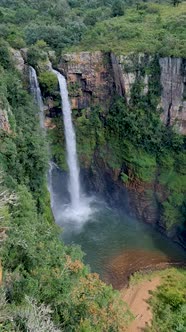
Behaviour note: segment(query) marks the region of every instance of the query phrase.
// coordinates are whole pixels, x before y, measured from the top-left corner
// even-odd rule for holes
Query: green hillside
[[[55,224],[51,209],[46,176],[51,156],[48,148],[49,140],[53,141],[54,149],[59,161],[60,166],[66,165],[64,149],[64,133],[60,116],[54,116],[55,129],[48,136],[40,129],[38,111],[30,92],[27,72],[21,73],[15,66],[12,51],[26,49],[28,64],[32,64],[38,71],[38,62],[45,62],[50,51],[55,51],[54,61],[56,65],[62,53],[98,50],[115,53],[116,55],[141,52],[155,55],[151,68],[141,66],[138,79],[133,87],[129,106],[122,96],[114,96],[110,108],[105,111],[100,105],[93,105],[91,110],[77,110],[73,114],[77,135],[77,144],[80,157],[90,166],[96,152],[112,170],[122,169],[120,176],[124,186],[134,179],[142,183],[151,183],[156,179],[164,190],[165,199],[161,209],[166,231],[178,228],[184,233],[186,228],[185,219],[186,212],[185,193],[185,138],[169,127],[165,127],[160,120],[160,115],[157,111],[160,96],[159,67],[159,56],[170,56],[186,58],[186,2],[178,3],[160,1],[156,3],[146,1],[94,0],[0,0],[0,119],[4,127],[0,129],[0,332],[118,332],[127,331],[127,326],[133,317],[126,304],[122,301],[118,292],[100,280],[99,275],[91,273],[90,268],[83,263],[83,254],[80,248],[74,245],[66,246],[60,238],[60,230]],[[155,294],[152,301],[154,315],[153,324],[153,332],[184,332],[186,328],[185,291],[186,293],[185,272],[179,270],[172,275]],[[56,108],[61,110],[57,81],[52,73],[39,72],[39,81],[45,97],[51,97]],[[146,71],[150,75],[151,83],[148,95],[141,97],[144,87],[142,79]],[[179,284],[175,281],[179,277]]]
[[[129,2],[120,0],[84,1],[63,0],[47,1],[10,1],[0,0],[0,37],[6,39],[12,47],[21,48],[35,43],[39,40],[44,40],[47,45],[60,51],[65,52],[73,45],[73,50],[100,50],[113,51],[119,54],[131,52],[147,52],[152,53],[157,52],[163,55],[184,56],[186,52],[186,3],[184,2],[174,7],[172,2],[163,4],[135,1]],[[79,46],[74,48],[74,44]]]
[[[119,55],[120,54],[126,54],[130,52],[144,52],[153,54],[158,53],[163,56],[167,56],[168,55],[178,57],[185,57],[186,53],[186,4],[185,2],[174,8],[171,4],[162,5],[164,4],[144,3],[125,10],[123,16],[108,19],[102,22],[97,22],[94,27],[91,27],[86,31],[78,48],[74,48],[74,50],[97,50],[112,51]]]

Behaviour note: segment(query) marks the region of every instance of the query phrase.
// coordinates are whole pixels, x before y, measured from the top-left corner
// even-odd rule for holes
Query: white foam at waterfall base
[[[55,221],[60,226],[70,227],[74,230],[80,230],[83,225],[87,222],[92,220],[96,213],[101,209],[104,204],[105,203],[93,195],[89,196],[82,195],[80,201],[80,205],[74,209],[68,199],[64,194],[60,194],[60,198],[59,200],[58,187],[63,183],[63,179],[62,173],[60,169],[54,162],[50,162],[50,166],[48,174],[48,188],[50,193],[51,201],[51,205]],[[57,183],[56,180],[56,174],[58,174],[59,178],[57,176]],[[68,203],[64,204],[65,198]]]
[[[62,217],[64,222],[69,222],[69,221],[73,222],[74,221],[79,223],[77,224],[83,224],[88,221],[95,212],[96,210],[97,209],[93,208],[92,204],[94,201],[93,197],[81,197],[81,199],[79,204],[80,205],[75,208],[73,208],[71,204],[68,205],[64,205],[62,213]]]

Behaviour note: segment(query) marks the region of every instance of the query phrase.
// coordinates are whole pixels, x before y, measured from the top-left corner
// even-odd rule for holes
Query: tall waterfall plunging
[[[34,68],[30,66],[29,69],[29,74],[30,86],[31,92],[34,97],[35,102],[38,106],[40,111],[39,113],[40,123],[41,128],[44,129],[44,107],[41,92],[39,85],[39,84],[36,72]]]
[[[80,203],[80,188],[79,169],[77,157],[76,144],[76,139],[75,132],[73,126],[71,114],[71,109],[70,102],[68,96],[68,92],[66,80],[63,75],[58,72],[54,70],[53,71],[57,76],[59,83],[62,102],[62,107],[64,123],[67,154],[67,160],[69,171],[69,192],[71,197],[71,201],[72,207],[75,210],[79,209]]]
[[[81,189],[79,173],[79,168],[77,155],[76,144],[76,137],[72,121],[72,114],[70,102],[68,95],[67,83],[65,78],[62,74],[55,70],[52,70],[55,75],[57,76],[59,84],[62,103],[63,120],[64,122],[65,135],[67,154],[67,162],[69,170],[69,190],[71,201],[70,205],[65,207],[67,208],[63,212],[63,217],[67,219],[74,220],[82,221],[87,220],[91,212],[90,203],[90,199],[84,196]]]
[[[92,203],[92,198],[84,196],[80,187],[79,170],[76,148],[76,138],[75,133],[72,122],[70,101],[69,103],[67,86],[65,78],[58,72],[50,68],[57,76],[59,83],[61,95],[62,104],[63,116],[65,131],[66,144],[67,152],[67,161],[69,169],[69,180],[68,187],[70,195],[70,204],[62,202],[60,209],[56,208],[54,191],[53,188],[53,183],[55,176],[56,172],[61,171],[55,163],[51,161],[49,164],[48,181],[48,189],[50,193],[51,201],[51,207],[53,211],[54,217],[57,223],[61,224],[61,219],[66,220],[76,221],[83,222],[87,220],[94,210],[90,206],[91,201]],[[44,114],[44,106],[37,76],[36,72],[34,68],[30,67],[29,69],[30,89],[35,101],[39,108],[40,125],[42,129],[45,129],[44,122],[45,119]],[[63,185],[64,183],[60,184]]]

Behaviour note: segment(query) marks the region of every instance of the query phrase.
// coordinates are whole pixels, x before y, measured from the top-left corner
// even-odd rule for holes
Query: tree
[[[125,15],[124,14],[124,6],[122,0],[115,0],[112,6],[112,14],[114,17],[119,16]]]
[[[178,6],[179,4],[180,3],[183,1],[179,0],[171,0],[172,3],[174,7]]]

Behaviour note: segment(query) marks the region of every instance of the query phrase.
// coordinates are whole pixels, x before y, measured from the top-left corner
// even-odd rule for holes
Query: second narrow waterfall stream
[[[31,92],[34,98],[36,104],[38,105],[39,109],[40,126],[43,130],[44,128],[44,107],[41,92],[39,85],[39,84],[36,72],[34,68],[30,66],[29,69],[29,76]]]

